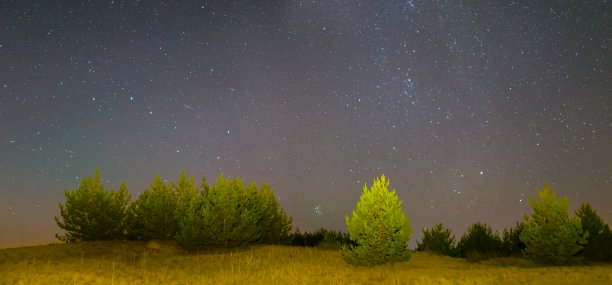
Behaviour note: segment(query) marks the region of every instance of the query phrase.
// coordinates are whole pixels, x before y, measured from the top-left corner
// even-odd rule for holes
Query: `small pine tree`
[[[497,256],[501,247],[501,240],[497,234],[493,232],[490,226],[480,223],[476,223],[469,227],[466,234],[460,240],[457,247],[457,252],[458,256],[467,258],[470,261],[478,261]]]
[[[274,244],[286,241],[288,239],[291,228],[292,221],[292,217],[288,216],[277,200],[273,190],[269,186],[265,181],[261,187],[259,192],[260,200],[264,208],[264,213],[263,218],[260,222],[260,227],[263,233],[263,243]]]
[[[589,233],[589,242],[585,245],[581,255],[589,260],[596,261],[607,261],[612,260],[612,233],[609,228],[589,203],[583,203],[579,209],[575,213],[577,217],[581,220],[583,234]]]
[[[212,245],[215,234],[214,223],[218,224],[213,216],[212,206],[207,199],[207,193],[210,189],[204,177],[199,191],[194,185],[193,177],[187,181],[182,174],[178,183],[174,185],[178,195],[178,201],[176,213],[177,219],[177,229],[176,240],[182,247],[189,251],[199,250]]]
[[[400,208],[401,204],[394,190],[389,193],[388,188],[389,182],[383,174],[380,179],[375,179],[370,190],[365,184],[361,198],[352,214],[352,218],[346,217],[347,228],[351,239],[355,244],[344,245],[341,250],[345,260],[348,264],[369,266],[408,260],[411,256],[411,252],[406,248],[412,232],[408,219]]]
[[[426,228],[423,229],[423,237],[421,242],[417,242],[417,251],[426,251],[444,255],[452,255],[454,251],[455,245],[455,236],[451,234],[451,229],[444,229],[443,223],[438,223],[435,227],[430,230]]]
[[[542,190],[538,190],[539,202],[532,198],[530,200],[530,204],[534,210],[531,216],[525,215],[525,225],[523,230],[520,235],[520,239],[525,245],[524,255],[537,263],[551,265],[565,265],[578,263],[582,259],[575,255],[584,248],[580,245],[585,243],[588,233],[582,233],[582,226],[579,218],[568,218],[569,201],[567,197],[560,199],[556,199],[556,191],[551,194],[549,185],[545,184]]]
[[[266,204],[261,200],[258,192],[256,183],[252,182],[245,188],[242,180],[232,180],[232,186],[231,190],[234,197],[237,201],[237,205],[236,221],[231,227],[228,246],[240,246],[261,242],[264,235],[263,229],[260,227],[264,219],[264,215]]]
[[[522,255],[525,245],[520,239],[520,235],[524,227],[524,223],[520,222],[517,222],[516,227],[508,229],[504,229],[503,234],[501,247],[502,247],[501,253],[505,256],[514,256],[518,257]]]
[[[55,235],[58,239],[66,242],[100,240],[116,239],[123,238],[127,232],[128,214],[128,205],[130,204],[131,196],[127,190],[125,184],[121,183],[119,191],[106,191],[100,181],[99,169],[95,169],[95,177],[90,176],[82,180],[79,188],[71,191],[65,190],[66,201],[64,206],[59,202],[60,214],[63,220],[62,222],[55,216],[55,220],[58,226],[65,231],[65,235]]]
[[[150,185],[150,189],[145,190],[132,205],[132,210],[134,214],[134,220],[133,231],[138,239],[146,240],[153,239],[170,239],[174,238],[177,228],[176,210],[177,206],[177,196],[173,189],[165,184],[158,174],[156,175],[153,184]]]

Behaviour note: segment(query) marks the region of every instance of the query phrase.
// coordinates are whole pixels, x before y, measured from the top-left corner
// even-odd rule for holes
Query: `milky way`
[[[219,173],[257,183],[268,182],[300,230],[332,229],[346,230],[345,217],[356,205],[364,184],[383,174],[390,180],[415,231],[410,244],[421,236],[421,229],[441,221],[460,236],[472,222],[485,222],[498,230],[512,226],[531,210],[528,202],[546,182],[562,196],[570,197],[570,211],[589,201],[607,223],[612,222],[612,87],[611,65],[612,24],[609,2],[603,1],[558,2],[552,7],[542,1],[494,1],[477,4],[465,1],[230,1],[223,3],[184,1],[99,1],[69,4],[56,1],[17,1],[0,3],[0,247],[53,241],[58,228],[52,218],[59,215],[58,204],[65,201],[64,190],[78,188],[79,181],[99,168],[107,189],[116,189],[123,180],[136,200],[157,175],[174,182],[182,169],[199,180],[215,181]]]

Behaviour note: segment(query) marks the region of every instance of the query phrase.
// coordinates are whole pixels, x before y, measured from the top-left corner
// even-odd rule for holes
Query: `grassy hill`
[[[479,263],[470,263],[463,259],[431,255],[417,251],[409,262],[366,268],[347,265],[338,250],[328,250],[315,248],[261,245],[240,249],[216,249],[187,254],[175,241],[133,242],[103,241],[0,249],[0,284],[245,284],[450,284],[612,284],[612,264],[600,264],[570,267],[535,267],[525,260],[507,258],[490,260]]]

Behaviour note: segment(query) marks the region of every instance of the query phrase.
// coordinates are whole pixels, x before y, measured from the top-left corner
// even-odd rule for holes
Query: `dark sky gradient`
[[[65,202],[64,189],[73,189],[98,166],[107,189],[116,189],[123,180],[135,198],[150,185],[156,173],[173,182],[183,168],[189,176],[214,182],[221,171],[227,176],[270,183],[285,210],[294,217],[294,227],[309,231],[322,227],[346,231],[345,217],[356,205],[364,184],[383,174],[391,181],[414,230],[411,245],[422,236],[421,229],[442,221],[459,237],[472,222],[485,222],[498,230],[512,226],[531,210],[528,201],[545,182],[570,200],[570,211],[589,201],[607,223],[612,222],[612,7],[607,1],[552,1],[380,1],[101,1],[2,1],[0,14],[0,247],[51,242],[59,230],[52,217],[59,215],[58,202]]]

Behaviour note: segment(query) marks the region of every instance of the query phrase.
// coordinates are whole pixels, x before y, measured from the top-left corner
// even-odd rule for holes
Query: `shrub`
[[[575,213],[581,222],[583,235],[588,233],[588,241],[581,253],[582,256],[591,261],[605,261],[612,260],[612,233],[610,230],[608,225],[604,223],[595,210],[594,210],[589,203],[583,204]]]
[[[355,244],[342,246],[342,254],[347,263],[355,265],[375,265],[407,260],[411,257],[411,253],[406,247],[412,231],[407,218],[401,209],[395,190],[388,192],[388,182],[383,174],[380,179],[375,179],[370,190],[365,184],[361,198],[352,214],[352,220],[346,215],[346,221],[350,238]]]
[[[444,229],[443,224],[439,222],[435,227],[430,230],[426,228],[423,229],[423,237],[421,242],[417,242],[417,251],[426,251],[440,254],[445,255],[452,255],[455,247],[455,237],[451,233],[451,229]]]
[[[132,205],[132,210],[134,214],[133,219],[133,226],[132,230],[138,239],[144,240],[155,239],[173,239],[176,233],[177,223],[176,212],[177,202],[177,198],[176,194],[171,187],[167,186],[157,174],[152,185],[150,185],[150,189],[145,190]],[[180,174],[184,177],[184,171]]]
[[[129,215],[128,208],[131,198],[131,196],[127,190],[125,184],[121,183],[119,191],[106,191],[100,181],[99,171],[95,168],[95,177],[90,176],[82,180],[78,189],[73,189],[71,192],[65,191],[66,200],[65,205],[59,204],[60,212],[63,222],[57,217],[54,218],[58,226],[65,231],[65,235],[55,235],[58,239],[66,242],[100,240],[116,239],[123,238],[127,232],[126,227]]]
[[[504,229],[503,234],[501,246],[501,252],[504,256],[521,257],[525,248],[525,244],[520,240],[520,235],[524,227],[524,223],[520,222],[521,223],[517,222],[516,227],[508,229]]]
[[[493,233],[491,227],[485,224],[476,223],[469,227],[465,235],[461,239],[457,247],[457,255],[460,257],[464,257],[470,261],[478,261],[498,256],[501,245],[501,240],[498,235]]]
[[[581,222],[578,218],[568,218],[568,212],[569,202],[567,197],[560,199],[556,199],[556,191],[551,194],[549,185],[544,185],[543,190],[538,190],[539,202],[532,198],[530,200],[530,204],[534,210],[531,216],[525,215],[525,225],[523,230],[520,235],[520,239],[526,246],[524,252],[525,256],[537,263],[551,265],[565,265],[577,263],[581,260],[577,255],[583,248],[580,244],[585,243],[588,233],[583,234]]]

